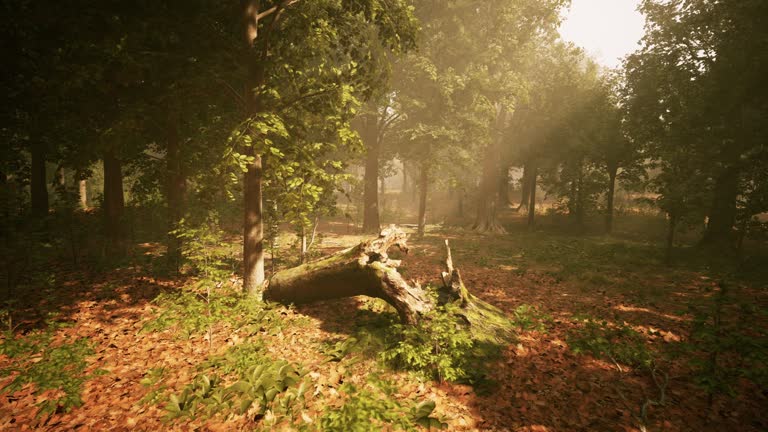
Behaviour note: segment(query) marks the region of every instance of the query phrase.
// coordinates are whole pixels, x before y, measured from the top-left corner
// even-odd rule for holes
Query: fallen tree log
[[[264,298],[271,301],[300,304],[321,300],[326,300],[363,295],[382,299],[394,307],[403,323],[414,324],[423,316],[438,306],[456,305],[452,310],[467,322],[475,339],[498,343],[509,340],[512,336],[512,323],[500,310],[470,294],[463,282],[459,270],[453,266],[450,248],[446,239],[446,268],[442,275],[442,286],[438,288],[437,301],[416,283],[409,284],[397,270],[401,261],[388,258],[388,252],[391,247],[396,247],[407,253],[406,233],[393,225],[383,230],[377,238],[365,241],[356,246],[322,259],[277,272],[270,280],[264,293]]]

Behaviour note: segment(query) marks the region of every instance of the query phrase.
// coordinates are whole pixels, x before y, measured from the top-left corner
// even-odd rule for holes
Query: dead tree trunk
[[[446,240],[447,257],[445,270],[442,274],[443,286],[438,289],[437,305],[418,284],[411,285],[396,271],[401,261],[389,259],[387,252],[392,246],[396,246],[407,253],[406,234],[393,225],[382,231],[378,238],[366,241],[355,247],[342,251],[323,259],[279,272],[271,279],[265,292],[265,299],[285,303],[304,303],[363,295],[383,299],[395,308],[404,323],[415,324],[427,313],[439,305],[452,304],[456,306],[454,313],[463,317],[468,324],[473,335],[477,340],[498,343],[510,340],[512,324],[502,311],[470,294],[462,280],[459,270],[453,267],[450,249]]]
[[[414,323],[418,321],[418,316],[428,311],[431,307],[429,300],[419,286],[410,286],[397,271],[400,261],[389,259],[387,252],[394,245],[407,252],[406,233],[392,226],[383,230],[378,238],[366,241],[357,246],[343,251],[323,259],[278,272],[270,281],[264,294],[265,299],[286,303],[301,303],[363,295],[382,299],[394,306],[403,322]]]

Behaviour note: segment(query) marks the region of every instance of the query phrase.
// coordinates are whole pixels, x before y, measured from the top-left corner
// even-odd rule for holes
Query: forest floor
[[[423,239],[410,239],[411,252],[402,265],[405,277],[436,284],[444,256],[444,239],[450,240],[454,260],[470,292],[510,314],[517,326],[517,339],[479,367],[482,379],[469,383],[441,382],[422,373],[391,369],[381,360],[380,351],[395,320],[384,304],[362,297],[285,308],[252,306],[237,308],[213,295],[178,295],[196,284],[196,278],[163,276],[152,264],[159,259],[157,244],[139,244],[131,262],[110,271],[90,271],[54,265],[45,289],[28,292],[5,318],[11,329],[0,346],[0,373],[0,399],[0,430],[250,430],[333,429],[344,420],[353,424],[356,416],[381,415],[379,423],[361,419],[360,425],[389,424],[395,430],[399,417],[418,417],[419,404],[431,400],[437,407],[428,415],[445,423],[447,430],[540,431],[656,431],[759,431],[768,429],[768,389],[752,383],[765,381],[765,358],[753,354],[752,346],[764,347],[768,306],[765,270],[755,266],[755,273],[729,273],[687,257],[671,268],[660,264],[661,248],[639,236],[575,235],[544,229],[528,233],[519,217],[508,217],[509,235],[479,235],[463,229],[431,227]],[[272,381],[290,376],[305,384],[295,403],[284,390],[266,412],[248,408],[246,415],[214,414],[217,383],[214,374],[231,384],[233,375],[255,362],[274,364],[282,358],[299,372],[277,365]],[[317,252],[322,256],[352,245],[367,237],[350,233],[345,224],[323,224]],[[213,287],[214,291],[237,291],[238,280],[231,278]],[[195,410],[190,394],[209,401]]]

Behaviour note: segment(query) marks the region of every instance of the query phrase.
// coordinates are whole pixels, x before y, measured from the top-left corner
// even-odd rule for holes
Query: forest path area
[[[371,397],[375,409],[402,415],[430,399],[437,406],[431,414],[450,430],[547,431],[596,430],[691,430],[764,430],[768,425],[765,391],[739,374],[752,359],[738,357],[739,345],[764,337],[765,317],[749,312],[748,305],[766,307],[766,295],[759,285],[732,279],[726,280],[684,267],[666,268],[655,259],[658,251],[646,244],[602,236],[573,236],[511,229],[511,234],[484,237],[462,229],[431,227],[423,239],[410,238],[411,252],[400,270],[407,278],[434,285],[444,260],[444,239],[450,240],[454,260],[472,293],[505,311],[516,322],[517,339],[487,360],[473,382],[441,382],[418,373],[393,369],[382,362],[380,352],[390,346],[396,319],[385,303],[361,297],[290,307],[233,306],[228,297],[214,298],[194,291],[197,279],[153,275],[154,245],[138,246],[131,263],[103,274],[53,270],[49,287],[19,301],[10,322],[18,329],[15,337],[6,332],[0,363],[4,391],[0,396],[0,430],[334,430],[334,414]],[[217,373],[224,383],[231,384],[238,369],[280,358],[296,366],[308,388],[300,405],[282,409],[277,402],[265,412],[251,408],[243,415],[204,414],[210,405],[185,413],[183,394],[200,394],[201,400],[216,392],[193,383]],[[326,225],[317,252],[323,256],[367,237],[350,233],[341,225]],[[90,342],[90,350],[79,353],[84,362],[77,365],[78,349],[60,352],[51,347],[75,347],[80,337]],[[22,341],[48,336],[49,343],[33,350]],[[238,281],[223,280],[214,289],[237,291]],[[68,405],[65,399],[80,392],[83,404]],[[16,388],[11,385],[24,375],[33,377]],[[715,365],[706,363],[714,350],[720,353]],[[181,398],[179,414],[168,404]],[[42,383],[67,390],[42,390]],[[719,315],[719,327],[713,328],[713,315]],[[393,430],[398,424],[384,420]]]

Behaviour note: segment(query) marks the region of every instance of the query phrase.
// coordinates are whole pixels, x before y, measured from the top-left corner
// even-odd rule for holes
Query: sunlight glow
[[[640,0],[572,0],[571,8],[566,13],[560,28],[560,33],[563,39],[570,41],[583,48],[601,65],[611,68],[620,66],[622,58],[638,48],[638,42],[643,34],[644,16],[636,10]]]

